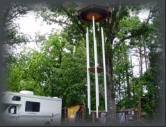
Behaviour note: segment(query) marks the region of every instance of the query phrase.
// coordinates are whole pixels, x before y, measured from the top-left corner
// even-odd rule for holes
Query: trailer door
[[[15,122],[18,121],[18,109],[17,105],[9,105],[9,107],[7,109],[5,115],[6,113],[6,120],[10,122],[11,120],[11,122]]]

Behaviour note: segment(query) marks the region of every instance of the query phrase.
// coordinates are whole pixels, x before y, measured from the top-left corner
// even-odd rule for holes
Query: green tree
[[[47,42],[43,42],[43,47],[41,52],[35,51],[33,51],[29,54],[22,55],[15,61],[17,62],[12,62],[9,64],[8,81],[8,89],[13,91],[28,90],[33,90],[37,95],[52,96],[57,96],[62,98],[63,100],[63,106],[71,106],[69,105],[84,103],[85,101],[85,92],[86,88],[85,86],[86,80],[85,63],[85,52],[82,52],[82,49],[84,49],[84,47],[83,43],[80,43],[80,45],[76,47],[75,53],[71,52],[73,46],[60,36],[55,35],[51,35],[49,40]]]
[[[41,52],[34,52],[28,56],[28,60],[24,60],[23,57],[18,60],[18,64],[14,64],[11,72],[15,70],[17,74],[10,75],[9,81],[11,82],[17,77],[21,77],[15,82],[19,84],[21,80],[22,86],[24,89],[28,84],[31,84],[29,89],[33,88],[37,89],[36,93],[45,95],[56,96],[62,96],[65,105],[70,105],[74,103],[78,103],[83,102],[85,94],[86,73],[85,60],[85,31],[87,26],[90,27],[90,24],[80,23],[77,13],[77,4],[70,4],[67,6],[59,5],[57,6],[53,4],[48,7],[50,8],[41,8],[38,10],[45,20],[49,22],[58,23],[64,26],[64,32],[60,35],[52,35],[48,41],[43,43],[43,48]],[[146,56],[146,49],[150,49],[149,57],[151,70],[154,76],[156,71],[155,56],[160,55],[157,53],[157,38],[156,31],[157,21],[154,8],[150,8],[150,14],[147,21],[141,22],[137,16],[130,16],[130,10],[138,12],[141,8],[118,6],[120,7],[112,7],[110,16],[108,20],[101,23],[100,26],[104,26],[104,32],[106,36],[106,59],[107,77],[108,99],[108,118],[115,119],[116,108],[115,101],[115,94],[117,86],[120,94],[122,85],[127,84],[127,87],[122,88],[126,94],[123,95],[123,99],[118,104],[120,108],[125,107],[134,107],[137,103],[138,97],[143,96],[143,86],[148,86],[146,75],[151,76],[148,72],[144,74],[140,70],[141,76],[138,78],[132,77],[131,68],[128,58],[129,56],[128,51],[133,48],[140,49],[140,56],[141,60]],[[150,113],[153,108],[152,104],[149,110],[149,104],[144,103],[144,110]],[[93,53],[92,42],[90,44],[91,64],[93,63]],[[95,98],[92,96],[92,109],[94,106]],[[149,84],[148,93],[154,88]],[[17,90],[18,89],[17,84],[14,88],[12,84],[10,88]],[[100,42],[101,37],[97,37],[97,42]],[[99,59],[101,56],[101,50],[99,50]],[[62,19],[58,20],[59,15],[63,17]],[[151,81],[156,80],[153,75]],[[149,23],[150,19],[153,19],[151,24]],[[129,39],[129,44],[125,41]],[[99,64],[102,64],[101,60],[99,60]],[[19,71],[23,72],[19,76]],[[157,97],[156,93],[152,92],[156,97]],[[97,48],[100,49],[100,43]],[[140,68],[142,68],[142,64],[140,64]],[[133,95],[130,94],[132,90]],[[97,35],[99,34],[96,29]],[[155,85],[158,86],[157,82]],[[117,42],[115,43],[116,38]],[[141,49],[144,48],[144,51]]]
[[[118,38],[120,43],[123,43],[127,39],[135,40],[136,39],[142,35],[149,35],[150,30],[151,32],[151,27],[149,27],[149,24],[145,22],[140,22],[138,18],[136,17],[131,17],[129,14],[130,9],[138,11],[140,10],[138,8],[130,7],[113,7],[109,18],[106,22],[101,23],[101,26],[103,26],[105,30],[106,40],[106,57],[107,77],[108,98],[108,107],[109,105],[108,111],[108,115],[112,120],[115,119],[115,113],[116,109],[115,102],[115,84],[113,81],[114,77],[113,76],[113,66],[114,68],[113,61],[114,56],[113,49],[113,43],[115,38]],[[60,21],[57,22],[68,25],[64,28],[67,33],[68,37],[68,41],[73,42],[70,40],[74,39],[77,43],[77,40],[84,38],[84,34],[86,29],[86,26],[90,26],[88,24],[80,23],[79,19],[76,12],[79,11],[75,8],[77,7],[77,3],[75,4],[72,3],[72,5],[65,6],[61,5],[58,7],[54,5],[52,5],[49,7],[53,14],[49,14],[48,11],[40,11],[42,12],[42,16],[48,21],[56,22],[58,21],[53,20],[60,15],[66,16],[66,20]],[[129,91],[130,87],[128,87],[128,94],[130,94]],[[129,86],[129,79],[127,79],[128,84]],[[126,75],[128,71],[126,68]]]

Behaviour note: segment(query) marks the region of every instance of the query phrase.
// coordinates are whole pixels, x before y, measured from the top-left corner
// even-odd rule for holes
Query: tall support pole
[[[90,74],[89,69],[90,65],[89,58],[89,32],[87,27],[86,38],[86,47],[87,61],[87,90],[88,104],[89,114],[91,114],[91,107],[90,94]]]
[[[94,53],[95,67],[95,79],[96,93],[96,118],[98,118],[98,113],[99,99],[99,91],[98,78],[98,74],[97,69],[98,65],[97,50],[96,36],[95,33],[95,19],[93,15],[93,22],[92,20],[93,26],[93,34],[94,48]]]
[[[108,111],[107,106],[107,92],[106,79],[106,69],[105,56],[105,46],[104,41],[105,43],[104,38],[104,34],[103,29],[101,26],[101,31],[102,43],[102,47],[103,61],[104,75],[104,84],[105,98],[105,111],[107,112]]]

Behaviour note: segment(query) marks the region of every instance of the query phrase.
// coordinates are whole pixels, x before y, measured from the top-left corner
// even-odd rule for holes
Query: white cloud
[[[142,21],[146,20],[148,17],[150,12],[151,11],[147,9],[143,9],[143,11],[142,9],[138,15],[139,19]]]
[[[130,15],[133,16],[138,16],[141,21],[142,22],[148,18],[150,11],[149,9],[142,9],[144,10],[140,10],[140,12],[138,14],[135,12],[130,11]]]
[[[10,49],[14,51],[10,51],[15,54],[19,54],[21,52],[26,48],[27,52],[28,52],[33,49],[34,50],[40,51],[40,49],[41,45],[34,42],[33,42],[38,35],[44,35],[47,39],[52,32],[59,33],[60,33],[63,28],[63,27],[56,23],[51,25],[44,22],[42,17],[37,17],[36,19],[36,15],[34,11],[29,11],[27,14],[15,20],[14,23],[18,24],[19,25],[18,30],[21,33],[25,34],[27,37],[31,38],[32,41],[31,41],[26,44],[20,44],[15,47],[17,48],[14,48]]]
[[[52,31],[55,32],[59,32],[63,29],[62,28],[61,26],[57,24],[53,24],[49,25],[45,22],[44,22],[42,17],[37,17],[36,19],[36,15],[34,11],[31,11],[29,12],[25,15],[19,18],[14,22],[17,24],[19,24],[19,31],[29,36],[33,39],[35,39],[36,34],[45,35],[49,35]]]

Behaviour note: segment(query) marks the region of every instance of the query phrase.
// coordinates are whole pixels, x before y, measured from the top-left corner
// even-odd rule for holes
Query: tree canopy
[[[113,120],[116,110],[127,108],[134,108],[138,107],[138,101],[141,97],[142,111],[147,113],[147,119],[156,114],[155,110],[158,102],[160,85],[159,84],[156,77],[157,71],[156,57],[160,55],[160,51],[158,51],[159,42],[158,41],[157,27],[159,23],[157,19],[158,13],[154,8],[149,8],[149,15],[146,20],[142,21],[136,15],[132,16],[129,12],[138,12],[143,8],[127,7],[114,7],[111,11],[110,19],[97,25],[104,27],[104,33],[106,37],[105,45],[106,51],[107,84],[108,92],[108,113]],[[59,25],[64,25],[63,32],[59,34],[52,34],[47,41],[41,41],[42,47],[41,52],[35,51],[29,54],[23,55],[18,58],[10,57],[8,64],[9,69],[7,73],[8,89],[12,91],[19,91],[24,89],[29,90],[33,90],[37,95],[50,96],[57,96],[62,98],[63,102],[63,106],[68,106],[82,103],[86,103],[86,64],[85,33],[86,27],[90,28],[90,24],[85,24],[80,22],[77,13],[77,8],[74,6],[70,6],[66,7],[62,6],[58,7],[51,4],[48,8],[40,8],[36,10],[48,23],[59,23]],[[131,60],[131,50],[139,58],[138,62],[139,70],[139,76],[135,77],[133,74],[134,68]],[[101,92],[100,93],[101,105],[100,109],[104,111],[104,105],[103,85],[102,83],[103,79],[102,74],[99,75]],[[95,109],[94,82],[94,77],[92,73],[91,79],[92,77],[92,109]],[[99,64],[102,64],[100,44],[101,39],[98,35]],[[93,50],[92,43],[90,43],[90,61],[93,65]],[[96,34],[99,35],[100,31],[96,30]],[[64,18],[59,19],[57,18],[61,16]]]

